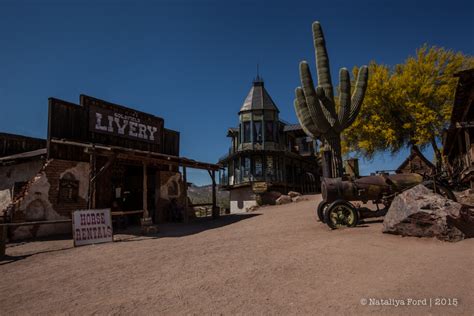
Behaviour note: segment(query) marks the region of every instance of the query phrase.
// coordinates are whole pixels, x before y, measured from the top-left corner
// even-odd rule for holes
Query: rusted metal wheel
[[[329,205],[324,213],[325,222],[331,229],[335,229],[345,227],[353,227],[357,225],[359,220],[359,215],[357,210],[350,202],[343,200],[337,200]]]
[[[320,202],[317,208],[317,218],[323,223],[325,223],[324,214],[325,211],[329,205],[329,203],[323,200],[323,201]]]

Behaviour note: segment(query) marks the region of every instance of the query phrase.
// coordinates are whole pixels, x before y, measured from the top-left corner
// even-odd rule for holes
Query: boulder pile
[[[308,199],[301,194],[301,193],[293,191],[291,191],[287,193],[289,194],[287,195],[282,195],[276,200],[276,204],[278,205],[285,204],[293,202],[298,202],[303,201]]]
[[[461,204],[434,193],[424,186],[420,184],[411,189],[404,192],[395,197],[384,219],[383,226],[383,232],[387,233],[398,234],[404,236],[429,237],[435,237],[441,240],[450,241],[459,241],[466,238],[474,236],[474,211],[467,205]]]

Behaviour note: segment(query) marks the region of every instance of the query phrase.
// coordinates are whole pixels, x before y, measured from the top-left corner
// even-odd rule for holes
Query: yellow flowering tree
[[[441,48],[424,45],[416,51],[416,55],[410,57],[402,64],[391,67],[387,65],[380,65],[373,62],[369,65],[369,81],[364,101],[360,112],[356,120],[343,134],[343,151],[348,152],[354,151],[369,159],[373,157],[375,153],[388,150],[395,153],[407,145],[414,144],[422,148],[431,144],[433,148],[438,166],[442,159],[441,152],[438,145],[443,129],[448,125],[451,114],[457,80],[454,74],[459,71],[474,67],[474,57]],[[358,68],[352,71],[357,74]]]

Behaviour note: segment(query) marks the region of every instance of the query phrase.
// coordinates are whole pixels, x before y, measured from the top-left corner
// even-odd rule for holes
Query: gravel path
[[[406,238],[381,233],[381,223],[372,223],[355,228],[331,231],[324,225],[314,220],[313,210],[321,196],[311,196],[310,200],[288,205],[265,207],[252,214],[226,216],[216,221],[208,221],[187,225],[164,225],[160,234],[155,237],[116,236],[121,242],[73,248],[71,240],[42,241],[9,245],[7,252],[10,260],[0,262],[0,315],[25,314],[158,314],[165,315],[188,314],[379,314],[474,314],[474,238],[453,244],[432,239]],[[421,299],[420,304],[436,304],[436,298],[456,299],[459,306],[412,306],[410,299]],[[369,306],[361,304],[366,298],[368,304],[373,303],[396,304],[396,299],[411,306]]]

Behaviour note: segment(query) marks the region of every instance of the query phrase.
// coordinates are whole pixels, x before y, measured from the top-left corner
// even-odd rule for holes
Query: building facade
[[[258,197],[265,198],[265,194],[275,191],[285,194],[291,190],[303,193],[310,193],[317,192],[320,186],[319,179],[320,170],[316,154],[317,148],[316,142],[307,136],[299,125],[286,123],[279,118],[279,110],[265,88],[263,80],[257,76],[238,114],[239,120],[238,127],[229,129],[227,135],[231,141],[231,145],[227,154],[219,159],[219,163],[222,167],[220,184],[222,189],[230,191],[230,207],[232,213],[243,212],[250,207],[257,204]]]
[[[417,173],[426,176],[434,176],[436,173],[436,168],[434,164],[425,157],[416,145],[413,145],[410,150],[410,154],[400,165],[396,170],[396,173]]]
[[[213,178],[213,189],[216,190],[215,172],[219,170],[218,165],[199,162],[179,156],[179,132],[165,128],[163,118],[85,95],[80,96],[80,105],[53,98],[49,98],[48,136],[46,140],[36,139],[10,134],[0,134],[0,219],[6,222],[38,222],[70,219],[74,210],[111,208],[113,216],[126,216],[138,223],[145,218],[156,223],[170,220],[170,203],[175,203],[184,210],[184,221],[193,213],[188,211],[186,168],[207,169]],[[71,232],[71,224],[37,224],[9,228],[10,239],[22,239]]]
[[[449,128],[445,132],[443,136],[443,153],[445,161],[445,167],[456,182],[470,185],[471,189],[474,189],[474,94],[474,69],[458,72],[456,75],[459,79],[456,90],[450,124]]]

